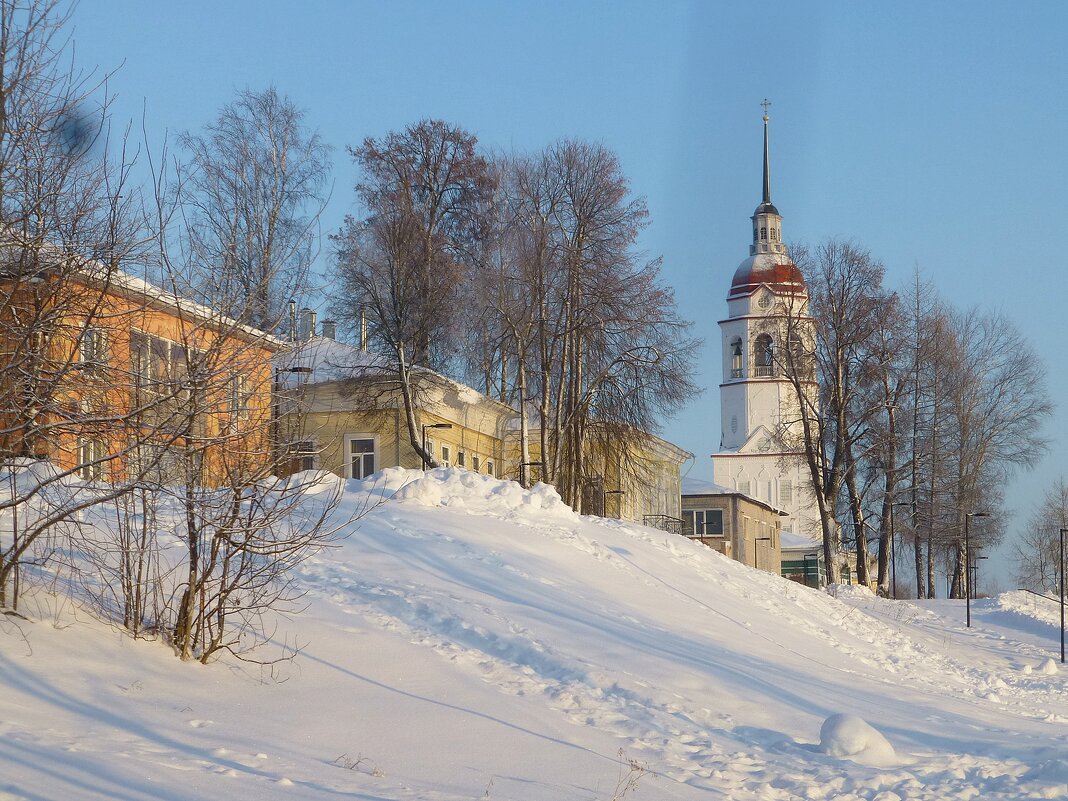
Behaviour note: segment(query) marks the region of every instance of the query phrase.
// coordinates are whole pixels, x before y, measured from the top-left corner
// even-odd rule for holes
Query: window
[[[737,489],[739,493],[743,494],[748,496],[750,492],[750,483],[747,479],[746,481],[737,481]]]
[[[465,451],[458,451],[457,456],[457,466],[462,468],[465,467]]]
[[[230,378],[229,389],[229,407],[232,420],[248,420],[251,415],[251,393],[247,376],[235,374]]]
[[[496,473],[494,467],[494,462],[491,460],[487,460],[486,465],[486,472],[490,475],[496,477]]]
[[[736,337],[731,343],[731,378],[736,379],[743,377],[743,359],[741,339]]]
[[[77,471],[80,478],[87,481],[96,481],[103,478],[104,466],[99,460],[104,459],[106,454],[104,444],[101,440],[93,439],[79,439],[77,449],[78,466]]]
[[[370,435],[351,435],[346,438],[347,445],[346,449],[348,469],[348,477],[355,479],[365,479],[376,472],[376,445],[375,438]]]
[[[106,333],[103,329],[95,328],[89,328],[84,332],[79,353],[79,360],[82,365],[89,366],[103,366],[107,364],[107,340]]]
[[[755,375],[759,377],[771,377],[774,373],[774,347],[772,339],[769,334],[761,334],[756,338],[754,351],[755,371]]]
[[[316,464],[317,449],[315,441],[307,440],[289,443],[288,452],[290,463],[290,472],[295,472],[315,470]]]
[[[781,479],[779,482],[779,504],[788,504],[792,503],[792,480]]]
[[[684,530],[694,536],[723,536],[723,509],[707,509],[705,510],[687,510],[683,511]]]
[[[477,473],[480,469],[480,457],[476,455],[472,459],[472,469]]]
[[[753,239],[755,243],[758,239],[758,228],[754,227],[753,238]]]
[[[133,331],[130,338],[131,364],[137,388],[162,393],[179,387],[188,388],[188,362],[186,349],[183,345],[139,331]],[[106,339],[101,346],[102,351],[106,351]]]
[[[444,467],[451,467],[451,446],[442,444],[441,449],[441,455],[440,464]]]
[[[761,241],[766,241],[767,239],[767,228],[765,227],[761,227],[760,232],[760,237]]]
[[[138,445],[132,463],[139,482],[160,486],[190,483],[195,485],[199,483],[203,464],[203,453],[198,450],[188,454],[181,447],[165,444],[147,443]]]

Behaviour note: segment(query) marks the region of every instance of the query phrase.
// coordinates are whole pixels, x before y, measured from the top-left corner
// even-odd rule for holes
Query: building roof
[[[721,496],[722,497],[735,496],[762,507],[781,516],[788,516],[789,513],[775,507],[766,502],[736,490],[721,486],[713,482],[698,479],[682,478],[682,498],[691,497]]]
[[[788,294],[803,294],[807,291],[803,275],[798,267],[792,263],[785,254],[775,253],[758,253],[747,258],[739,265],[734,274],[728,299],[739,297],[751,294],[762,286],[767,286],[775,292]]]

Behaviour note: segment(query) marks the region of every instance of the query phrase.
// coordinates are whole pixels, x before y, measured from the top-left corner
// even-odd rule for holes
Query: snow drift
[[[547,486],[530,490],[461,470],[386,471],[365,482],[326,482],[342,495],[336,523],[345,539],[304,564],[297,577],[307,607],[300,616],[277,620],[280,641],[300,651],[292,661],[257,666],[225,658],[206,667],[181,664],[159,643],[132,641],[44,592],[33,620],[0,623],[0,798],[327,799],[613,799],[631,782],[628,799],[840,799],[1054,798],[1068,795],[1068,772],[1061,761],[1068,711],[1064,674],[1027,673],[1048,658],[1048,625],[1035,616],[977,601],[970,631],[955,606],[924,607],[842,588],[838,598],[745,567],[680,537],[640,526],[574,515]],[[280,650],[259,653],[269,663]]]

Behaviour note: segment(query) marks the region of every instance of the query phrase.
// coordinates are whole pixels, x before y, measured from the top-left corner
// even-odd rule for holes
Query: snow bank
[[[547,515],[557,519],[576,519],[577,515],[561,499],[554,487],[540,483],[528,491],[515,482],[496,479],[490,476],[456,468],[440,468],[426,472],[400,470],[396,468],[391,471],[383,471],[383,479],[390,484],[405,479],[394,495],[395,500],[432,507],[444,506],[463,509],[477,513],[502,515],[511,517],[535,513],[539,519]]]
[[[826,719],[821,728],[821,736],[820,751],[834,757],[844,757],[865,765],[882,767],[889,766],[897,762],[897,757],[894,749],[884,736],[862,719],[856,716],[845,714],[836,714]]]

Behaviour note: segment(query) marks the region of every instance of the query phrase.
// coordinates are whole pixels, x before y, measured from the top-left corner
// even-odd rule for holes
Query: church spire
[[[767,111],[771,103],[765,98],[761,104],[764,110],[763,121],[764,125],[763,136],[764,151],[763,152],[763,204],[771,204],[770,178],[769,157],[769,144],[768,125],[769,119]]]
[[[771,201],[770,178],[770,165],[768,123],[769,119],[767,111],[771,103],[766,98],[761,104],[764,110],[763,119],[763,190],[762,201],[753,214],[753,240],[750,249],[750,255],[773,253],[778,254],[786,253],[781,237],[781,216]]]

